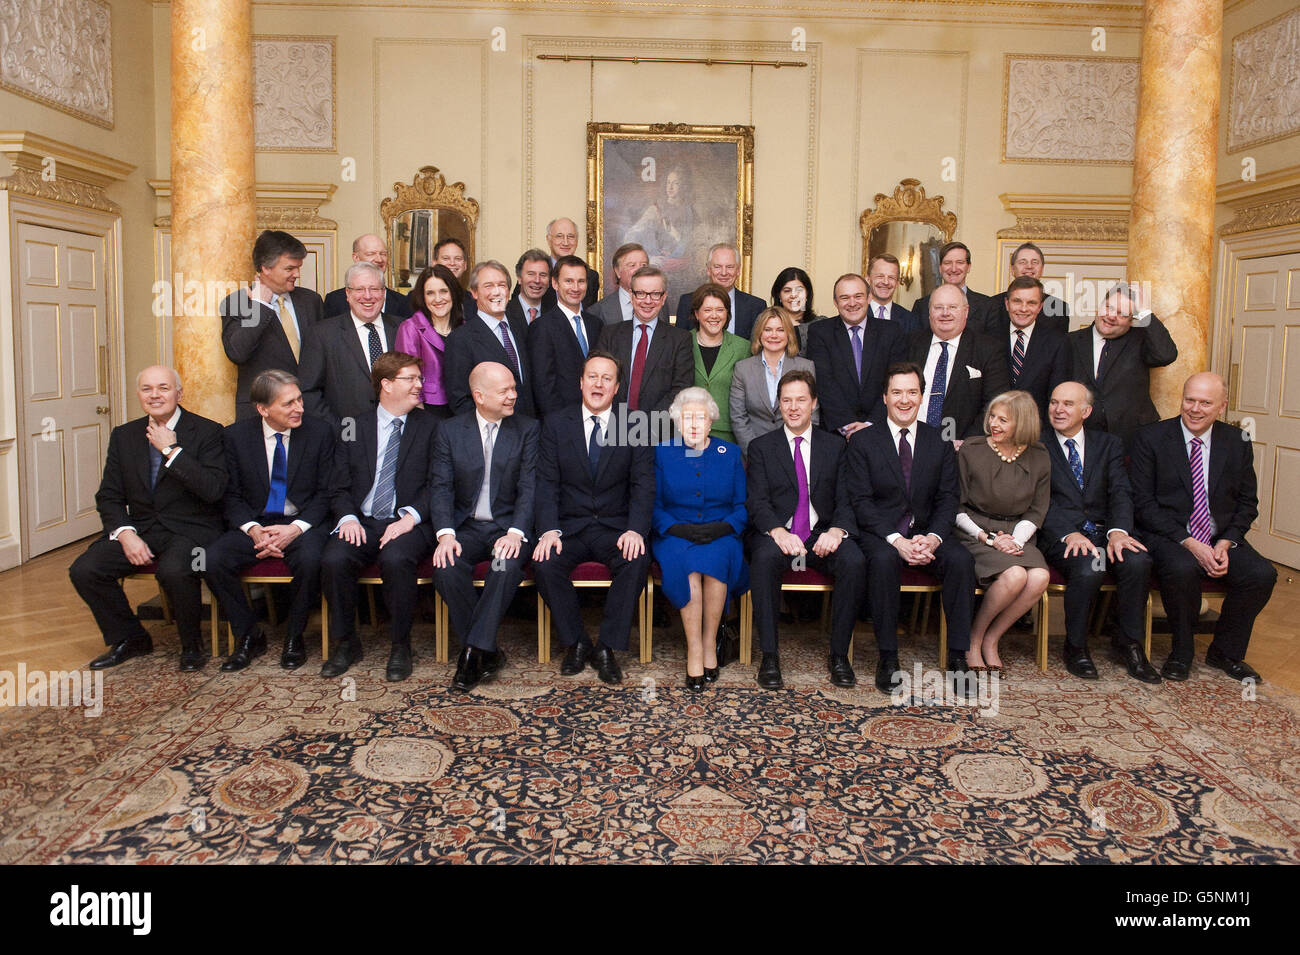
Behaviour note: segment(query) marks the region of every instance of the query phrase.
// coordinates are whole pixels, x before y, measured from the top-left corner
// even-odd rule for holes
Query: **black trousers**
[[[973,557],[954,535],[944,539],[936,550],[933,562],[919,569],[938,579],[942,584],[941,599],[947,623],[949,649],[963,651],[969,648],[971,624],[973,620],[976,579]],[[865,535],[864,540],[868,569],[868,584],[877,643],[882,652],[897,652],[897,628],[901,594],[899,589],[902,571],[908,566],[893,545],[875,535]]]
[[[433,569],[434,586],[447,605],[451,625],[456,631],[463,645],[487,651],[496,650],[499,626],[522,579],[530,545],[525,541],[518,557],[508,560],[494,561],[492,553],[493,543],[506,532],[493,523],[469,519],[455,531],[463,552],[449,567]],[[473,580],[474,565],[484,560],[493,561],[493,565],[486,577],[482,595],[476,595]]]
[[[366,534],[365,543],[355,546],[336,536],[330,536],[321,559],[322,585],[329,603],[331,633],[340,641],[358,642],[355,627],[358,586],[357,581],[364,569],[377,562],[383,579],[382,590],[390,616],[391,637],[394,644],[408,643],[418,596],[417,566],[432,553],[432,532],[426,523],[419,524],[409,532],[391,541],[380,550],[380,541],[391,520],[377,520],[362,516],[360,522]]]
[[[134,638],[146,640],[150,637],[131,608],[121,584],[123,578],[139,570],[127,560],[120,543],[101,536],[72,565],[69,572],[74,588],[90,608],[107,644],[111,646],[124,640]],[[200,573],[202,550],[194,540],[159,529],[140,535],[155,555],[157,567],[155,573],[159,585],[169,600],[180,637],[182,649],[199,649],[201,645],[200,623],[202,612]]]
[[[644,588],[649,567],[648,550],[635,560],[626,561],[616,543],[623,532],[600,526],[592,526],[578,534],[561,536],[562,551],[533,564],[538,588],[550,609],[560,643],[567,648],[586,638],[576,589],[571,580],[572,571],[582,562],[598,562],[609,568],[613,580],[607,592],[598,644],[612,650],[626,650],[639,596]]]
[[[839,656],[847,655],[862,596],[866,588],[867,560],[852,539],[845,539],[833,553],[824,558],[813,553],[810,546],[820,535],[814,532],[805,543],[808,549],[802,560],[806,568],[831,575],[834,579],[829,653]],[[753,534],[750,541],[750,586],[755,625],[758,631],[761,651],[765,653],[778,653],[778,626],[781,578],[785,571],[792,569],[795,559],[783,553],[769,535]]]
[[[1086,647],[1089,612],[1109,571],[1116,585],[1116,619],[1119,629],[1119,643],[1142,643],[1145,636],[1145,608],[1153,560],[1148,553],[1125,551],[1123,561],[1111,561],[1105,551],[1105,542],[1103,534],[1101,540],[1094,540],[1102,553],[1103,561],[1099,562],[1089,555],[1065,556],[1065,545],[1060,541],[1040,542],[1040,548],[1046,558],[1067,580],[1064,598],[1067,644],[1074,647]]]
[[[1244,660],[1255,620],[1269,600],[1277,578],[1276,569],[1246,542],[1228,551],[1229,564],[1227,574],[1217,580],[1225,585],[1227,592],[1211,643],[1230,659]],[[1208,577],[1190,552],[1180,544],[1167,539],[1153,536],[1143,539],[1154,559],[1154,570],[1159,579],[1161,596],[1172,631],[1171,658],[1190,665],[1194,656],[1194,628],[1199,615],[1202,582]]]
[[[234,634],[241,639],[253,634],[257,626],[256,616],[246,597],[240,581],[241,572],[259,561],[252,539],[243,531],[231,530],[221,536],[208,548],[206,579],[230,621]],[[329,527],[316,525],[293,540],[285,551],[284,560],[294,577],[289,589],[291,602],[286,637],[302,637],[312,609],[320,594],[320,573],[322,554],[329,539]]]

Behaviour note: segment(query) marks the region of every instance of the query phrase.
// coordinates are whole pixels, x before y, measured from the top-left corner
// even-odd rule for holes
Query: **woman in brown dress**
[[[991,399],[985,421],[986,439],[967,439],[957,453],[962,490],[962,505],[955,522],[962,540],[973,556],[979,585],[985,588],[983,600],[973,622],[967,660],[972,669],[1002,670],[997,643],[1009,627],[1036,604],[1049,583],[1047,563],[1032,541],[1049,507],[1051,461],[1040,440],[1040,415],[1032,396],[1025,391],[1011,391]]]

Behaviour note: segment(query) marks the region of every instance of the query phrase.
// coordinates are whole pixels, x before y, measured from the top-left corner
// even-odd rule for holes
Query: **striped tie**
[[[942,408],[946,391],[948,362],[947,343],[940,341],[941,353],[934,372],[926,418],[926,423],[933,427],[942,427]]]
[[[377,519],[386,519],[393,516],[395,500],[395,479],[400,449],[402,421],[395,418],[391,423],[391,429],[380,472],[376,482],[376,487],[370,515]]]
[[[1208,546],[1212,540],[1212,521],[1209,509],[1202,460],[1202,440],[1198,437],[1193,437],[1190,442],[1189,461],[1192,479],[1193,493],[1193,508],[1189,524],[1189,530],[1192,537]]]
[[[1011,361],[1012,380],[1013,384],[1018,383],[1021,374],[1025,353],[1025,338],[1023,330],[1016,330],[1016,342],[1012,352]]]

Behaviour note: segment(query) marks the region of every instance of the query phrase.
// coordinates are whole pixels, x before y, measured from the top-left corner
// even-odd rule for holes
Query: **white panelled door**
[[[22,223],[17,228],[18,325],[21,357],[23,427],[21,433],[25,483],[22,518],[27,559],[97,532],[101,527],[94,500],[101,477],[110,421],[107,390],[107,302],[104,237]]]

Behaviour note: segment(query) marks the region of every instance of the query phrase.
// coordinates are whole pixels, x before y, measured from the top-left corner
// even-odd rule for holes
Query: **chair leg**
[[[1144,639],[1145,651],[1149,661],[1151,657],[1152,634],[1153,624],[1153,595],[1149,590],[1146,601],[1144,624]]]
[[[1037,631],[1037,662],[1041,671],[1046,673],[1048,666],[1048,638],[1049,634],[1048,627],[1049,616],[1047,591],[1045,590],[1040,598],[1039,607],[1039,617]]]
[[[643,617],[644,637],[641,649],[641,664],[648,664],[652,662],[653,650],[653,611],[654,587],[653,578],[648,575],[644,599],[644,608]]]
[[[550,611],[539,592],[536,597],[537,603],[538,629],[538,662],[544,664],[549,662],[551,654],[551,618]]]
[[[220,609],[218,601],[209,589],[210,607],[210,616],[211,622],[210,629],[212,653],[213,658],[219,656]]]
[[[173,616],[170,602],[166,593],[160,586],[159,591],[160,604],[163,615],[164,622],[169,625],[173,623]]]
[[[928,625],[930,617],[932,601],[932,593],[926,592],[922,595],[918,593],[918,600],[923,599],[924,605],[920,633],[922,635],[928,634]],[[946,643],[945,639],[940,643]],[[942,622],[942,610],[941,612],[941,620]],[[941,632],[941,637],[945,636]]]
[[[278,626],[278,617],[275,600],[271,588],[273,585],[269,583],[263,583],[264,598],[267,607],[268,621],[270,626],[274,627]]]
[[[745,665],[750,665],[752,660],[752,633],[753,613],[751,592],[747,591],[741,596],[739,612],[740,618],[740,638],[739,661]]]
[[[940,601],[939,612],[939,660],[941,664],[946,666],[948,649],[948,638],[946,616]]]
[[[325,661],[329,659],[329,612],[326,598],[322,592],[321,601],[321,632],[322,660]]]
[[[447,608],[440,595],[435,591],[435,658],[438,663],[447,663],[449,658],[448,637],[448,625]]]

